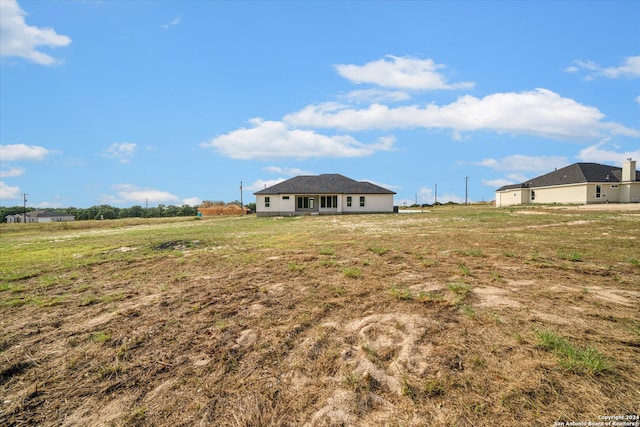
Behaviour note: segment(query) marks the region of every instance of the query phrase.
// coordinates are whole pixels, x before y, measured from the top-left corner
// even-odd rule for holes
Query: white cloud
[[[192,207],[197,206],[201,204],[203,200],[201,198],[195,197],[190,197],[192,198],[187,198],[182,201],[182,204],[192,206]]]
[[[392,191],[401,189],[402,187],[398,185],[388,184],[380,182],[375,180],[369,179],[359,179],[358,181],[362,182],[362,181],[371,183],[372,184],[379,186]]]
[[[555,168],[566,166],[568,162],[567,158],[563,156],[535,156],[513,155],[497,160],[490,158],[482,160],[478,165],[489,167],[495,170],[502,171],[515,171],[538,172],[549,171]]]
[[[399,91],[393,91],[378,89],[366,89],[362,90],[355,90],[343,95],[341,95],[337,98],[347,101],[345,102],[360,103],[372,103],[389,101],[387,102],[398,102],[410,99],[410,95],[405,92]]]
[[[179,13],[174,19],[167,23],[162,25],[162,28],[167,29],[168,29],[179,24],[181,21],[181,16]]]
[[[279,183],[285,181],[285,178],[277,178],[279,179],[269,180],[265,180],[259,179],[257,180],[253,183],[246,187],[247,190],[255,192],[270,187]]]
[[[626,57],[623,64],[617,67],[608,67],[603,69],[601,73],[604,76],[610,78],[619,78],[621,77],[636,78],[640,77],[640,56]]]
[[[432,59],[420,59],[412,57],[399,57],[387,54],[386,58],[370,62],[364,65],[342,64],[334,66],[340,75],[357,84],[369,83],[384,87],[414,90],[459,89],[473,88],[474,82],[466,82],[451,84],[447,83],[446,78],[441,71],[446,66],[435,63]]]
[[[47,155],[51,154],[51,151],[43,147],[23,144],[10,144],[8,145],[0,145],[0,156],[3,161],[30,160],[37,160],[35,161],[43,160]]]
[[[172,204],[180,201],[179,197],[168,192],[155,189],[145,188],[140,188],[131,184],[121,184],[111,187],[116,191],[116,195],[102,195],[102,202],[109,204],[124,204],[128,203],[133,204]]]
[[[334,128],[352,131],[401,128],[435,128],[452,129],[455,136],[464,131],[488,130],[500,133],[527,134],[556,139],[580,139],[601,137],[606,134],[621,134],[629,136],[640,136],[640,131],[612,122],[603,122],[604,116],[597,108],[584,105],[546,89],[538,89],[531,91],[516,93],[511,92],[491,94],[483,98],[478,98],[468,95],[463,96],[451,104],[440,106],[430,104],[423,108],[414,105],[394,108],[379,104],[373,104],[363,109],[356,109],[334,103],[307,106],[300,111],[286,115],[283,120],[291,126],[307,126],[317,128]]]
[[[445,193],[441,195],[438,195],[438,202],[441,203],[453,202],[456,203],[464,203],[464,198],[456,195],[453,193]],[[471,202],[470,198],[467,202]]]
[[[506,185],[510,185],[518,182],[520,181],[513,181],[508,179],[502,178],[504,179],[486,180],[482,180],[483,185],[495,188],[499,188]]]
[[[635,98],[636,102],[640,104],[640,96],[638,96]]]
[[[14,177],[21,176],[24,174],[25,170],[21,168],[12,168],[6,171],[0,170],[0,178]]]
[[[215,149],[223,155],[236,159],[308,158],[315,157],[360,157],[372,155],[377,151],[387,151],[393,149],[394,137],[387,137],[379,138],[377,142],[370,144],[362,143],[350,136],[344,135],[325,136],[309,130],[293,129],[283,122],[275,121],[264,121],[260,119],[251,119],[252,128],[242,128],[217,137],[208,142],[200,144],[202,147]]]
[[[63,206],[63,204],[59,202],[54,202],[44,201],[40,201],[42,202],[38,202],[37,207],[41,209],[50,208],[62,208]]]
[[[614,145],[607,148],[608,142],[606,140],[596,144],[585,148],[580,151],[576,157],[581,161],[602,163],[606,162],[618,164],[622,164],[627,158],[640,159],[640,147],[634,151],[619,152],[614,150],[620,148]]]
[[[27,25],[25,21],[26,12],[21,9],[16,0],[0,0],[0,52],[2,56],[14,56],[21,57],[42,65],[50,65],[55,63],[56,61],[53,57],[36,49],[41,46],[56,47],[66,46],[71,43],[71,39],[66,36],[57,34],[54,29],[46,27],[41,28]]]
[[[0,180],[0,200],[15,200],[21,198],[20,188],[17,186],[10,186]]]
[[[610,67],[603,67],[592,61],[575,60],[573,65],[565,69],[566,72],[576,73],[582,70],[586,70],[588,72],[584,78],[586,80],[592,80],[597,77],[604,77],[612,79],[623,78],[640,78],[640,56],[631,56],[624,59],[621,65]]]
[[[288,176],[313,175],[315,173],[308,171],[304,170],[295,168],[285,168],[274,166],[264,167],[263,170],[276,174],[280,174]]]
[[[134,143],[124,143],[114,143],[106,150],[102,152],[102,155],[107,158],[112,158],[117,160],[122,163],[128,163],[132,158],[138,146]]]

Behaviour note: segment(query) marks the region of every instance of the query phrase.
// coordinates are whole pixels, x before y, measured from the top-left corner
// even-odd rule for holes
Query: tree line
[[[87,208],[78,208],[74,207],[62,208],[46,208],[47,211],[68,215],[73,215],[76,220],[101,220],[131,218],[152,218],[167,217],[196,216],[198,207],[185,204],[181,206],[159,204],[154,207],[150,207],[146,208],[138,205],[126,208],[120,208],[108,205],[98,205]],[[4,207],[0,206],[0,222],[6,222],[6,216],[26,213],[23,206]],[[37,210],[31,207],[27,207],[26,212]]]
[[[196,216],[200,205],[192,206],[185,204],[180,206],[160,204],[154,207],[144,207],[137,205],[126,208],[119,208],[104,204],[105,205],[97,205],[87,208],[78,208],[74,207],[60,208],[46,208],[47,211],[68,215],[73,215],[76,220],[90,220],[136,218],[184,217],[185,216]],[[0,222],[6,222],[6,216],[26,213],[24,206],[20,206],[6,207],[0,206]],[[225,202],[219,201],[204,201],[202,205],[228,205],[232,204],[241,205],[240,201]],[[255,203],[249,203],[244,205],[255,212]],[[37,208],[27,207],[26,212],[34,211]]]

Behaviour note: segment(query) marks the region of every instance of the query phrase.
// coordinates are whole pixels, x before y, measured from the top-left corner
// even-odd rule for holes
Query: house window
[[[535,191],[536,190],[531,190],[531,200],[534,201],[536,196]]]
[[[270,197],[268,196],[266,196],[264,200],[265,208],[269,208],[270,206]]]
[[[595,192],[595,198],[600,198],[601,196],[601,185],[596,185]]]
[[[347,196],[347,207],[351,207],[352,205],[352,196]]]
[[[360,196],[359,201],[360,207],[364,207],[365,205],[365,196]]]
[[[305,196],[298,196],[297,199],[297,208],[300,209],[313,209],[314,207],[314,199],[313,197]]]
[[[282,199],[285,200],[289,200],[289,196],[283,196]]]
[[[323,208],[337,208],[337,196],[321,196],[320,201],[321,199],[321,203],[320,207]]]

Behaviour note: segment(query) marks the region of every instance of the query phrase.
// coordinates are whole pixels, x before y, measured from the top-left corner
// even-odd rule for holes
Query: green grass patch
[[[394,286],[392,286],[390,290],[390,294],[396,299],[405,301],[409,301],[414,299],[414,296],[410,290],[406,288],[402,288]]]
[[[589,374],[599,374],[611,369],[610,365],[602,353],[596,349],[591,347],[583,348],[575,346],[565,338],[549,330],[545,331],[538,331],[536,334],[540,343],[539,346],[544,349],[553,352],[558,358],[559,365],[568,371],[578,374],[584,373]]]
[[[335,256],[335,250],[332,248],[321,248],[319,252],[320,255],[331,256]]]
[[[381,247],[369,247],[368,250],[380,256],[385,254],[390,251],[389,250],[389,249]]]
[[[91,336],[91,340],[97,343],[103,343],[108,341],[111,340],[111,336],[109,332],[101,331],[96,331],[98,332],[94,332]]]
[[[353,279],[357,279],[362,278],[363,273],[362,270],[356,267],[347,267],[343,269],[343,274],[348,278]]]

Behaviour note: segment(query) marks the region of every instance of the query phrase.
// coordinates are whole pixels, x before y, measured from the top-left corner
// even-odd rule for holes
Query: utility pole
[[[240,182],[240,197],[241,205],[242,215],[243,217],[245,213],[244,209],[243,198],[243,184],[241,180]]]
[[[468,176],[466,176],[465,179],[465,206],[469,205],[468,204]]]
[[[23,193],[23,223],[26,223],[26,212],[27,214],[26,207],[27,197],[25,196],[29,195],[27,193]]]

